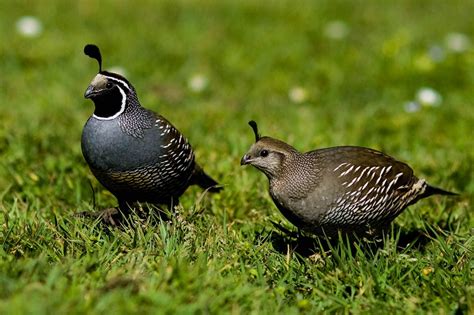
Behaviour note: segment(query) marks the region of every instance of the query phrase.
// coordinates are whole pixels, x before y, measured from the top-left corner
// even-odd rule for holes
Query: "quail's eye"
[[[113,84],[109,82],[106,84],[106,88],[108,89],[112,88]]]
[[[263,157],[267,157],[269,153],[267,150],[263,150],[260,152],[260,156]]]

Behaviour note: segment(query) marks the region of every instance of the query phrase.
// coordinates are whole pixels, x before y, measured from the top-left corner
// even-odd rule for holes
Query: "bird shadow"
[[[431,241],[439,235],[439,231],[432,229],[418,230],[420,229],[405,230],[397,225],[395,225],[389,230],[382,232],[375,237],[370,238],[344,234],[334,238],[320,237],[306,234],[300,231],[291,231],[278,224],[272,222],[278,230],[263,231],[257,232],[257,237],[271,243],[274,249],[281,254],[286,255],[290,252],[295,253],[306,258],[318,253],[332,251],[342,245],[352,250],[359,249],[368,254],[372,254],[385,247],[387,242],[394,243],[396,250],[400,252],[409,248],[420,250],[424,249]]]

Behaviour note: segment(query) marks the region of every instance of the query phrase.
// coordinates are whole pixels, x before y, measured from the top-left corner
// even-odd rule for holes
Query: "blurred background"
[[[241,203],[237,208],[223,202],[230,213],[245,212],[249,195],[260,194],[265,199],[265,179],[255,172],[241,169],[237,163],[254,139],[246,121],[253,119],[259,123],[262,134],[281,138],[303,151],[321,147],[349,144],[367,146],[382,150],[409,163],[432,183],[459,191],[473,191],[472,177],[474,112],[473,105],[474,58],[472,14],[474,3],[463,1],[401,1],[391,2],[369,1],[209,1],[91,1],[65,2],[5,1],[1,9],[0,80],[0,152],[1,158],[0,189],[7,201],[17,198],[60,207],[75,208],[91,202],[90,180],[100,191],[98,197],[110,202],[110,195],[100,188],[89,172],[80,152],[80,136],[83,125],[93,110],[93,103],[83,98],[84,90],[98,71],[97,63],[83,55],[85,43],[95,43],[102,49],[104,69],[123,73],[134,84],[143,105],[165,116],[184,132],[196,149],[198,159],[211,174],[230,187],[224,197],[239,196]],[[254,190],[255,180],[263,189]]]
[[[472,214],[474,149],[474,1],[419,0],[381,1],[256,1],[252,0],[84,1],[1,1],[0,11],[0,223],[5,231],[2,250],[0,282],[24,295],[16,300],[19,307],[30,299],[30,281],[41,289],[38,306],[47,300],[60,306],[66,293],[72,310],[78,303],[87,309],[106,292],[94,289],[102,282],[107,288],[118,253],[122,262],[132,274],[136,261],[152,261],[142,268],[145,292],[158,292],[167,283],[168,271],[180,264],[160,265],[156,249],[145,248],[152,252],[142,260],[143,248],[127,239],[129,231],[113,231],[120,242],[70,216],[75,212],[94,208],[94,189],[97,209],[113,206],[117,202],[93,177],[81,155],[80,142],[82,127],[93,111],[93,104],[82,95],[99,68],[96,62],[83,55],[84,44],[93,43],[101,47],[104,69],[123,73],[137,90],[142,105],[165,116],[188,137],[206,171],[226,187],[220,195],[200,199],[201,191],[192,187],[181,199],[185,212],[200,202],[206,211],[196,221],[196,251],[180,249],[194,264],[181,264],[181,286],[170,283],[169,295],[183,294],[179,303],[190,301],[185,288],[194,279],[204,283],[217,282],[205,299],[198,284],[193,292],[204,304],[214,300],[223,287],[232,289],[237,278],[247,290],[228,293],[232,301],[243,295],[258,310],[259,300],[254,298],[255,287],[274,305],[274,295],[282,301],[302,301],[302,308],[318,295],[317,307],[343,305],[348,282],[356,290],[368,273],[367,287],[361,285],[360,294],[385,305],[386,292],[372,282],[373,269],[359,275],[359,260],[345,279],[333,274],[332,260],[327,260],[327,270],[313,267],[313,283],[320,288],[306,291],[307,274],[300,274],[298,262],[292,275],[284,257],[261,245],[271,262],[267,270],[253,244],[257,231],[274,228],[268,220],[283,220],[267,194],[267,179],[255,169],[240,167],[239,160],[255,139],[247,121],[257,120],[261,133],[284,140],[302,151],[337,145],[366,146],[381,150],[411,165],[417,174],[434,185],[462,193],[459,198],[431,198],[413,206],[395,221],[406,230],[418,230],[425,224],[436,226],[467,239],[473,224]],[[451,245],[461,251],[459,262],[440,245],[429,251],[431,261],[450,261],[440,277],[437,285],[417,283],[425,258],[421,257],[416,265],[400,256],[402,271],[380,273],[382,285],[387,273],[394,279],[414,279],[410,291],[399,281],[392,307],[410,305],[415,313],[421,303],[431,303],[434,312],[447,303],[439,297],[466,302],[467,277],[450,284],[455,293],[445,295],[446,281],[450,281],[466,257],[464,242]],[[118,294],[117,300],[96,304],[104,309],[129,301]],[[273,286],[291,283],[287,278],[295,279],[295,289],[273,291]],[[225,295],[213,306],[229,305]],[[214,265],[208,263],[208,253],[216,253]],[[91,266],[104,266],[102,271],[90,272],[89,260]],[[443,233],[439,243],[453,244]],[[100,254],[83,258],[81,250]],[[168,305],[168,294],[156,300]],[[60,277],[62,285],[48,287]],[[53,292],[45,301],[41,292]],[[261,277],[259,268],[265,269],[267,278]],[[31,262],[26,258],[19,264],[16,259],[31,256]],[[166,260],[176,256],[165,251]],[[334,301],[325,297],[337,292]],[[58,262],[51,273],[51,262]],[[35,272],[37,265],[45,267]]]

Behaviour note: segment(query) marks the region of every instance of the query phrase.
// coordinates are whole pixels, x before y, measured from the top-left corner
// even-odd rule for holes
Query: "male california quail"
[[[221,189],[215,180],[209,177],[195,161],[193,150],[184,136],[168,121],[164,117],[142,107],[132,84],[121,75],[102,70],[102,58],[98,47],[94,45],[87,45],[83,48],[85,54],[99,62],[99,71],[83,95],[94,102],[95,110],[84,126],[81,143],[83,155],[91,170],[100,183],[116,196],[122,211],[127,210],[130,204],[137,202],[148,202],[154,204],[171,206],[178,203],[178,199],[190,185],[195,184],[211,192],[217,192]]]
[[[456,194],[429,185],[422,179],[415,177],[410,167],[381,152],[367,148],[352,146],[343,146],[322,149],[301,153],[291,146],[279,140],[268,137],[260,137],[256,123],[251,121],[249,122],[255,134],[256,141],[241,160],[241,165],[251,164],[265,174],[269,180],[269,192],[277,207],[287,219],[299,228],[315,234],[333,236],[339,231],[345,233],[372,234],[382,229],[398,216],[405,208],[421,199],[434,194],[451,195]]]

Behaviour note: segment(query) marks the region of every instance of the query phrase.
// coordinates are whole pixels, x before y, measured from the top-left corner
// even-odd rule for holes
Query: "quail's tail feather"
[[[196,164],[192,180],[192,183],[195,184],[208,191],[214,193],[220,192],[223,188],[223,187],[219,185],[220,184],[204,172],[202,168],[198,165]]]
[[[440,188],[428,185],[427,185],[425,190],[423,194],[421,195],[419,199],[428,197],[432,195],[449,195],[454,196],[459,195],[456,193],[444,190]]]

